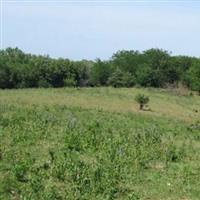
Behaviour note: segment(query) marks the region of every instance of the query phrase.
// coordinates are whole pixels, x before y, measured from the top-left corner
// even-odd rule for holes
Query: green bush
[[[13,171],[12,169],[14,176],[15,174],[16,179],[21,182],[27,182],[27,178],[26,176],[28,168],[28,167],[27,163],[23,162],[21,163],[17,163],[17,164],[13,166]]]
[[[120,87],[131,87],[135,85],[135,80],[134,76],[133,76],[128,72],[124,72],[119,69],[117,69],[108,80],[108,85],[110,85],[117,88]]]
[[[51,84],[46,80],[44,79],[42,79],[38,81],[38,87],[41,88],[50,88],[51,86]]]
[[[77,83],[75,79],[73,78],[66,78],[64,81],[64,86],[69,87],[73,87],[77,86]]]
[[[140,105],[140,110],[143,110],[145,104],[146,105],[149,101],[150,100],[148,96],[146,96],[143,94],[137,94],[135,98],[136,102]]]
[[[191,89],[197,91],[200,96],[200,62],[197,62],[193,64],[190,69],[188,73],[190,85]]]
[[[68,86],[66,87],[100,86],[127,87],[131,87],[135,85],[139,85],[145,87],[166,87],[170,84],[177,86],[177,82],[186,85],[191,89],[200,92],[199,79],[200,75],[199,74],[200,58],[181,56],[171,56],[170,53],[161,49],[152,49],[142,52],[130,50],[130,51],[123,50],[116,53],[108,60],[102,60],[98,59],[94,61],[89,60],[73,61],[61,58],[56,59],[45,56],[27,54],[16,48],[8,48],[4,50],[0,50],[0,88],[22,88],[45,87],[43,88],[52,87],[61,87]]]

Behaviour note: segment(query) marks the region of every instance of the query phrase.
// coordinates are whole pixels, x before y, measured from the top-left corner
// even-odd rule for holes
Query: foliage
[[[99,59],[97,59],[91,71],[91,75],[90,84],[93,86],[100,86],[107,85],[108,79],[110,77],[112,70],[110,64],[108,62],[104,62]]]
[[[189,77],[190,85],[192,89],[198,91],[200,96],[200,61],[195,63],[191,66],[191,67],[189,71]]]
[[[138,84],[141,86],[146,87],[157,87],[162,86],[162,80],[160,75],[159,77],[159,72],[155,71],[157,70],[153,70],[146,64],[142,65],[141,65],[137,71],[136,74],[137,79],[136,79]]]
[[[117,70],[109,77],[108,81],[108,85],[110,85],[114,87],[131,87],[135,85],[135,80],[134,76],[133,76],[128,72],[123,72],[119,69],[115,69]]]
[[[140,109],[142,110],[145,104],[146,105],[149,101],[150,100],[148,96],[146,96],[143,94],[137,94],[135,98],[136,102],[140,105]]]
[[[139,51],[135,51],[131,50],[130,51],[122,50],[123,51],[119,51],[113,55],[111,60],[114,66],[121,70],[122,71],[128,72],[132,74],[135,74],[139,66],[139,65],[144,63],[144,56]]]
[[[50,200],[59,199],[77,199],[81,200],[90,199],[100,200],[105,199],[167,199],[198,199],[200,194],[199,184],[200,178],[199,170],[200,162],[199,148],[200,136],[199,129],[186,129],[190,126],[187,122],[179,120],[179,112],[176,117],[162,115],[158,111],[164,109],[161,105],[166,105],[178,109],[183,114],[191,108],[188,102],[193,102],[192,108],[199,105],[199,96],[181,98],[162,90],[151,90],[139,89],[153,98],[156,103],[160,100],[156,115],[151,114],[145,115],[131,112],[132,108],[127,111],[122,109],[135,94],[136,89],[90,88],[84,88],[80,90],[73,88],[64,88],[62,89],[40,89],[6,90],[0,90],[0,149],[1,154],[0,167],[0,199],[29,199],[33,200],[40,199]],[[113,113],[109,109],[114,105],[118,108]],[[96,107],[92,107],[92,99]],[[189,115],[189,118],[195,117]]]
[[[47,88],[51,87],[51,85],[47,80],[43,79],[42,79],[38,81],[38,87],[41,88]]]
[[[77,84],[75,80],[73,79],[75,78],[69,78],[71,79],[66,78],[64,81],[64,86],[69,87],[75,87]]]
[[[55,87],[74,86],[78,87],[93,86],[103,86],[126,87],[131,87],[135,85],[138,85],[146,87],[166,87],[169,85],[173,85],[177,87],[179,83],[195,90],[198,82],[197,75],[194,71],[198,68],[196,63],[200,62],[198,58],[183,56],[171,56],[170,53],[161,49],[152,49],[142,52],[130,50],[131,51],[124,50],[116,52],[109,60],[102,60],[98,59],[94,61],[85,60],[79,61],[73,61],[61,58],[55,59],[46,56],[27,54],[17,48],[9,48],[0,51],[0,88],[22,88],[45,87]]]

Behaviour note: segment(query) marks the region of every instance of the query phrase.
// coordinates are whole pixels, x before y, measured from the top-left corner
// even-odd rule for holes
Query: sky
[[[84,1],[54,0],[1,0],[1,27],[1,44],[1,48],[13,47],[17,47],[28,53],[47,55],[57,58],[62,57],[75,60],[100,58],[103,59],[109,59],[113,54],[119,50],[136,50],[143,51],[152,48],[160,48],[172,52],[172,55],[186,55],[200,57],[200,1],[184,0],[180,1],[164,0],[157,1],[145,0],[137,1],[126,0],[122,1],[118,0]]]

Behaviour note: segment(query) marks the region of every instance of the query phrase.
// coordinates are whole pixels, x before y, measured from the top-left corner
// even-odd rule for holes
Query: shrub
[[[188,74],[189,76],[190,85],[191,89],[198,92],[198,93],[200,97],[200,62],[197,62],[193,64],[190,69]]]
[[[77,86],[77,81],[73,79],[75,78],[66,78],[64,81],[64,86],[69,87],[73,87]]]
[[[42,79],[38,81],[38,87],[41,88],[49,88],[53,86],[46,80],[44,79]]]
[[[27,163],[23,162],[23,163],[16,164],[13,168],[13,173],[17,179],[18,181],[23,182],[27,182],[26,174],[28,169],[28,167]]]
[[[135,77],[133,76],[128,72],[124,72],[119,69],[117,69],[108,80],[108,85],[110,85],[117,88],[118,87],[131,87],[135,85]]]
[[[149,101],[149,97],[144,95],[145,94],[137,94],[135,98],[136,102],[140,105],[140,110],[143,110],[144,105],[146,105]]]

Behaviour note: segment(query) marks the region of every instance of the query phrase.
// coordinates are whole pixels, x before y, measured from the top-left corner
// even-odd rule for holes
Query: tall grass
[[[84,108],[63,104],[59,104],[57,98],[54,103],[44,105],[37,103],[22,106],[22,102],[17,103],[8,99],[9,105],[1,101],[0,108],[0,199],[44,199],[48,200],[61,199],[157,199],[198,199],[200,192],[198,185],[200,180],[199,168],[200,164],[200,157],[198,151],[200,147],[200,131],[196,129],[191,129],[188,123],[154,115],[144,115],[131,112],[113,112],[102,109]],[[49,96],[48,91],[42,90],[44,97],[38,96],[38,98],[43,100]],[[26,89],[26,98],[32,100],[30,93]],[[21,91],[14,91],[20,100],[24,99],[19,95]],[[116,95],[114,91],[110,91],[110,96]],[[53,93],[63,93],[54,89]],[[33,91],[34,95],[38,94],[37,91]],[[79,92],[72,92],[69,96]]]

